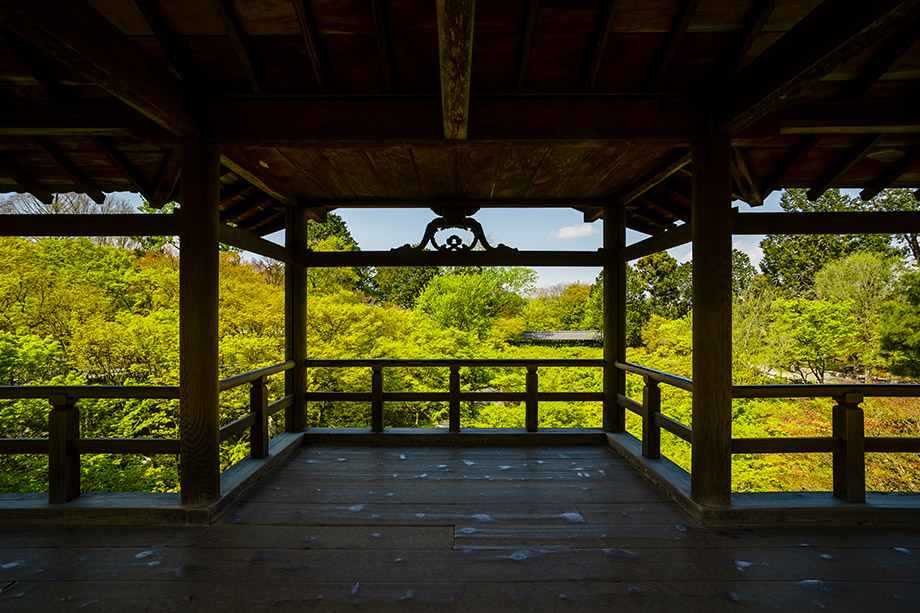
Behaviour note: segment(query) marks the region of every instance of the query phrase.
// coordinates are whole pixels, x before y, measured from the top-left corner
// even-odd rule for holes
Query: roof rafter
[[[229,0],[214,0],[214,5],[226,30],[236,54],[253,91],[259,93],[265,90],[263,81],[252,59],[252,53],[234,9]]]
[[[517,91],[523,91],[529,68],[533,45],[533,40],[539,9],[539,0],[528,0],[526,17],[524,21],[523,36],[521,47],[518,74]]]
[[[760,34],[774,11],[779,0],[761,0],[751,11],[748,21],[746,33],[745,37],[732,59],[726,71],[727,76],[730,77],[736,73],[743,63],[754,42]]]
[[[873,181],[868,184],[859,194],[862,200],[867,201],[873,198],[896,181],[915,163],[920,159],[920,146],[916,146],[909,151],[899,160],[891,164]]]
[[[158,209],[163,207],[169,200],[175,189],[180,176],[181,169],[180,148],[176,148],[166,151],[160,166],[151,196],[150,203],[151,206]]]
[[[72,178],[75,183],[79,187],[98,204],[102,204],[105,199],[105,195],[95,182],[90,179],[83,170],[73,163],[51,138],[44,136],[37,136],[32,139],[36,147],[38,148],[54,161],[60,169]]]
[[[154,0],[134,0],[136,5],[149,26],[181,79],[186,86],[195,87],[197,71],[193,67],[189,57],[170,28],[168,23]]]
[[[327,93],[327,86],[324,67],[317,40],[317,35],[315,30],[313,17],[309,7],[308,0],[293,0],[295,10],[309,61],[320,92]]]
[[[774,169],[772,173],[764,182],[762,190],[762,197],[764,198],[778,188],[789,171],[815,147],[820,138],[817,134],[800,138],[789,152],[782,158]]]
[[[863,159],[876,147],[884,136],[880,134],[870,134],[861,138],[859,142],[855,147],[848,151],[817,181],[813,185],[807,192],[808,199],[813,201],[818,199],[821,195],[847,172]]]
[[[590,92],[594,87],[598,72],[602,63],[609,37],[620,1],[621,0],[608,0],[604,16],[598,31],[591,60],[586,73],[584,89]]]
[[[762,194],[758,182],[757,176],[752,163],[748,154],[744,149],[737,147],[732,147],[732,176],[741,193],[742,199],[752,206],[761,206],[763,202]]]
[[[661,161],[632,184],[613,196],[612,201],[616,204],[623,205],[627,204],[644,193],[691,162],[691,153],[685,149],[677,149],[667,154]]]
[[[19,61],[52,99],[60,101],[68,100],[72,97],[67,88],[60,83],[47,64],[34,47],[23,40],[14,33],[0,24],[0,36],[6,40]]]
[[[653,90],[658,89],[667,73],[692,20],[700,0],[683,0],[676,19],[666,37],[663,45],[660,49],[654,65],[648,85]]]
[[[43,186],[28,172],[15,163],[9,155],[4,152],[0,152],[0,171],[2,171],[19,184],[26,188],[31,194],[44,204],[51,204],[53,200],[53,194]]]
[[[139,174],[137,170],[108,137],[99,136],[97,137],[92,137],[93,142],[101,149],[121,173],[142,196],[149,201],[151,201],[151,191],[144,178]]]
[[[386,20],[386,15],[383,0],[370,0],[373,19],[378,61],[380,68],[382,80],[385,92],[392,92],[394,89],[393,83],[391,61],[388,31]]]
[[[443,131],[444,138],[448,140],[464,140],[467,136],[469,122],[470,88],[475,0],[437,0],[438,37]]]
[[[256,193],[246,198],[229,209],[220,212],[220,219],[225,222],[229,221],[234,223],[240,217],[254,208],[261,207],[267,202],[271,200],[272,197],[258,190]]]

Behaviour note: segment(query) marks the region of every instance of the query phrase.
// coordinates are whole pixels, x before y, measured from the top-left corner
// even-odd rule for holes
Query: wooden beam
[[[622,207],[607,206],[604,210],[603,234],[604,246],[602,250],[604,282],[603,290],[604,360],[603,382],[604,402],[603,427],[608,432],[624,432],[626,427],[625,411],[617,399],[626,394],[626,372],[615,367],[626,359],[626,284],[627,260],[621,255],[626,243],[626,210]]]
[[[726,71],[727,76],[730,77],[736,73],[743,63],[753,44],[762,31],[764,27],[774,11],[779,0],[760,0],[757,5],[753,8],[749,14],[745,37],[732,59]]]
[[[669,32],[660,48],[651,72],[651,78],[648,84],[650,90],[657,90],[666,75],[692,20],[700,0],[683,0],[678,10],[677,20],[672,24]]]
[[[524,20],[522,41],[520,55],[517,86],[517,91],[522,91],[524,88],[529,68],[533,44],[533,37],[539,10],[539,0],[527,0],[527,12]]]
[[[250,231],[254,234],[261,237],[266,236],[285,229],[285,216],[279,216],[272,220],[261,225],[257,228]]]
[[[690,162],[690,151],[679,149],[667,153],[660,162],[631,185],[613,196],[612,201],[617,204],[622,205],[627,204],[682,168]]]
[[[773,170],[772,174],[766,179],[761,193],[763,198],[765,198],[776,189],[778,189],[789,170],[809,153],[819,141],[820,136],[810,136],[806,137],[800,137],[794,146],[784,156]]]
[[[260,94],[265,89],[261,78],[252,60],[252,54],[233,6],[230,0],[214,0],[214,5],[229,37],[237,57],[253,91]]]
[[[49,137],[43,136],[38,136],[32,139],[36,147],[38,148],[53,160],[61,170],[63,170],[75,183],[79,189],[76,191],[83,191],[98,204],[102,204],[105,200],[105,195],[93,181],[88,177],[84,171],[74,164],[58,146]]]
[[[180,158],[180,150],[178,148],[164,151],[164,157],[161,163],[151,196],[150,202],[151,206],[158,209],[163,207],[169,200],[174,191],[179,178],[181,169]]]
[[[220,195],[220,200],[221,206],[229,200],[242,194],[253,186],[246,181],[239,178],[236,182],[228,184],[222,183]],[[220,178],[236,174],[231,172],[224,175]]]
[[[603,207],[610,204],[610,200],[602,198],[598,199],[487,199],[403,199],[395,200],[367,198],[367,199],[333,200],[303,200],[302,204],[310,208],[326,208],[333,204],[336,209],[347,208],[418,208],[431,209],[456,208],[469,209],[492,208],[570,208],[583,209]],[[602,217],[598,215],[595,219]]]
[[[658,208],[657,203],[649,199],[643,195],[632,202],[638,206],[630,212],[634,215],[640,215],[652,223],[665,229],[670,228],[674,226],[674,222],[670,219],[656,211],[652,207]]]
[[[309,6],[308,0],[293,0],[295,10],[309,61],[320,92],[325,93],[328,91],[322,57],[317,42],[317,36],[315,31],[313,18]]]
[[[862,200],[867,201],[872,199],[885,189],[895,182],[913,166],[916,162],[920,161],[920,146],[916,146],[909,151],[899,160],[891,164],[874,180],[869,183],[859,194]]]
[[[619,256],[625,260],[630,261],[689,243],[692,239],[692,231],[691,224],[685,223],[620,249]]]
[[[816,103],[786,107],[777,111],[776,115],[779,132],[783,134],[852,133],[913,133],[920,132],[920,117],[916,110],[920,104],[920,100],[900,98],[888,100],[844,101]]]
[[[328,221],[328,217],[329,209],[325,207],[305,207],[306,215],[307,213],[308,218],[318,223],[325,223]]]
[[[467,137],[470,105],[470,86],[475,0],[436,0],[438,27],[439,57],[441,89],[441,111],[444,138],[448,140],[462,140]]]
[[[693,217],[696,222],[692,227],[694,265],[693,284],[693,336],[691,497],[699,504],[711,507],[728,507],[731,500],[732,350],[732,311],[731,158],[729,137],[722,135],[716,135],[693,145]]]
[[[2,172],[24,187],[35,197],[44,204],[51,204],[54,197],[52,193],[43,186],[28,172],[15,163],[11,157],[5,152],[0,152],[0,172]]]
[[[604,57],[609,37],[620,1],[621,0],[608,0],[603,19],[597,33],[595,45],[593,47],[592,57],[586,73],[584,90],[589,92],[594,88],[598,72]]]
[[[183,139],[181,157],[183,181],[181,185],[182,223],[180,235],[180,463],[181,501],[184,506],[204,506],[220,498],[218,370],[218,249],[219,231],[218,208],[219,186],[219,154],[217,144],[201,139]]]
[[[174,214],[152,215],[148,214],[24,214],[20,215],[2,215],[3,223],[0,227],[0,236],[48,236],[67,237],[90,236],[170,236],[179,234],[180,215]]]
[[[894,63],[898,61],[917,40],[920,35],[920,24],[916,21],[907,25],[887,40],[853,82],[849,85],[841,96],[842,100],[857,100],[863,97],[875,83],[879,81]]]
[[[134,0],[136,5],[175,69],[183,83],[187,87],[197,88],[197,72],[194,68],[188,55],[166,21],[155,0]]]
[[[693,200],[662,182],[650,190],[652,195],[656,196],[653,201],[655,205],[682,221],[689,221],[691,218],[691,211],[690,204]],[[673,202],[674,199],[687,202],[688,206],[682,206]]]
[[[460,253],[435,251],[405,251],[387,251],[333,252],[321,252],[309,251],[307,264],[311,267],[351,267],[370,266],[374,267],[395,266],[520,266],[582,266],[591,267],[604,265],[601,252],[593,251],[477,251]]]
[[[230,157],[224,153],[221,158],[221,163],[243,179],[269,195],[283,204],[287,206],[295,206],[298,202],[290,195],[286,194],[284,189],[277,185],[273,179],[251,172],[247,167],[237,163]]]
[[[737,147],[733,147],[731,152],[732,154],[732,176],[740,191],[743,200],[752,206],[761,206],[763,203],[762,193],[758,183],[758,179],[749,156],[744,149]]]
[[[272,197],[258,190],[257,192],[240,202],[226,210],[220,212],[220,218],[222,222],[236,222],[238,218],[255,208],[261,207],[271,200]]]
[[[251,216],[244,219],[239,222],[238,227],[245,230],[253,230],[266,222],[277,219],[279,215],[283,216],[284,211],[284,207],[278,208],[272,204],[274,203],[270,201],[267,207]]]
[[[32,0],[25,2],[14,0],[0,0],[0,20],[22,38],[38,46],[115,96],[176,135],[197,135],[199,131],[190,109],[190,103],[178,80],[139,48],[120,29],[83,2],[59,2],[52,0]]]
[[[386,21],[386,15],[383,0],[370,0],[374,28],[378,62],[380,69],[383,86],[383,91],[388,93],[394,91],[391,67],[391,61],[388,38],[389,39]]]
[[[53,100],[62,101],[72,98],[69,90],[60,83],[56,76],[33,46],[24,41],[4,26],[0,24],[0,36],[7,41],[16,58],[28,71],[31,75],[49,95]]]
[[[99,136],[97,137],[92,137],[92,141],[100,148],[121,173],[131,184],[135,189],[149,201],[150,199],[150,189],[146,182],[145,178],[141,176],[127,158],[119,151],[115,145],[108,137]]]
[[[806,194],[809,200],[816,200],[829,188],[840,180],[842,176],[867,156],[878,144],[882,139],[884,135],[880,134],[870,134],[863,137],[855,147],[844,154],[821,178],[814,182]]]
[[[732,231],[733,235],[788,234],[879,234],[920,233],[920,211],[895,211],[893,212],[850,212],[828,213],[736,213],[732,218]]]
[[[0,136],[69,135],[132,135],[141,130],[145,130],[145,121],[139,121],[140,117],[134,110],[120,102],[95,101],[89,102],[46,103],[41,102],[15,103],[0,103]]]
[[[221,224],[219,225],[219,242],[286,263],[293,263],[294,259],[293,250],[264,239],[246,230]]]
[[[725,88],[712,98],[718,101],[714,118],[714,128],[732,135],[774,110],[804,88],[816,82],[838,66],[854,57],[920,14],[920,4],[912,0],[884,0],[854,3],[847,0],[826,0],[726,83]]]
[[[290,432],[302,431],[306,426],[307,413],[305,398],[307,382],[306,363],[307,353],[307,259],[309,255],[307,249],[307,221],[304,208],[297,206],[288,209],[285,213],[285,247],[293,253],[293,260],[285,265],[285,350],[286,360],[293,360],[296,366],[285,373],[285,395],[294,397],[292,404],[285,414],[286,430]]]
[[[647,234],[651,236],[660,233],[662,230],[658,227],[648,223],[635,215],[627,214],[626,226],[630,229]]]

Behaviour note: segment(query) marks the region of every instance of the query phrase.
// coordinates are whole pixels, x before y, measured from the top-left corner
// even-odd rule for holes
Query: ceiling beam
[[[920,3],[913,0],[877,0],[855,3],[849,0],[826,0],[727,82],[723,89],[713,97],[717,104],[714,116],[714,129],[733,134],[771,112],[801,90],[817,81],[842,64],[920,15]]]
[[[150,204],[153,208],[160,209],[169,201],[179,179],[181,169],[180,148],[175,148],[164,151],[164,156],[160,166],[151,196]]]
[[[799,138],[795,145],[790,149],[778,163],[770,175],[764,182],[761,194],[764,199],[776,189],[778,189],[789,170],[808,154],[818,143],[820,136],[814,135]]]
[[[257,212],[253,215],[239,222],[236,227],[246,230],[251,230],[272,220],[280,215],[284,218],[284,212],[282,208],[275,208],[271,200],[266,208]]]
[[[652,202],[658,207],[680,220],[685,222],[691,220],[691,210],[689,206],[685,207],[677,204],[671,200],[674,198],[686,199],[683,196],[666,187],[664,183],[660,183],[650,191],[657,196]]]
[[[54,161],[61,170],[71,177],[76,185],[98,204],[103,204],[106,196],[102,191],[86,174],[86,173],[70,160],[54,141],[45,136],[37,136],[32,139],[36,147],[38,148]]]
[[[155,138],[162,136],[173,138],[170,134],[140,115],[134,110],[118,101],[79,102],[28,102],[0,103],[0,136],[58,135],[136,135],[142,133]]]
[[[840,98],[844,100],[857,100],[863,97],[884,75],[904,54],[917,40],[920,35],[920,20],[915,20],[890,37],[881,47],[854,81],[850,83]]]
[[[271,197],[261,191],[257,191],[256,193],[246,198],[242,201],[224,211],[220,211],[220,220],[223,222],[232,222],[236,223],[236,220],[253,209],[262,207],[271,200]]]
[[[809,200],[817,200],[827,189],[831,187],[847,172],[862,160],[876,147],[884,136],[879,134],[870,134],[861,138],[857,146],[845,153],[821,178],[814,182],[806,194]]]
[[[443,126],[443,137],[448,140],[462,140],[467,138],[470,107],[470,86],[475,0],[436,0],[438,27],[439,60],[441,89],[441,111]]]
[[[0,172],[2,172],[24,187],[36,198],[44,204],[51,204],[53,200],[53,194],[43,186],[28,172],[15,163],[7,153],[0,152]]]
[[[380,69],[383,86],[383,90],[388,93],[394,92],[392,73],[392,66],[389,42],[388,30],[386,22],[386,14],[383,0],[370,0],[373,20],[378,62]]]
[[[700,0],[683,0],[678,10],[677,18],[672,25],[660,49],[650,74],[649,88],[654,91],[658,89],[667,73],[698,7]]]
[[[20,37],[41,48],[68,66],[176,135],[199,135],[200,131],[193,116],[189,100],[179,81],[169,72],[138,47],[118,28],[84,2],[59,2],[52,0],[0,0],[0,20]]]
[[[293,0],[295,10],[309,61],[320,93],[326,93],[328,90],[322,58],[317,41],[318,38],[315,30],[314,21],[309,6],[308,0]]]
[[[108,137],[100,136],[98,137],[92,137],[94,144],[101,149],[119,171],[142,196],[149,201],[151,200],[151,191],[144,178],[141,176],[130,162]]]
[[[241,179],[235,183],[229,184],[222,184],[223,186],[220,191],[219,200],[220,204],[222,205],[229,200],[242,194],[253,186],[246,181]]]
[[[62,101],[71,98],[69,90],[61,84],[46,62],[34,47],[21,39],[15,34],[0,24],[0,37],[5,39],[19,62],[24,66],[31,75],[48,94],[54,100]]]
[[[238,163],[225,153],[222,153],[221,159],[221,163],[244,180],[263,191],[270,196],[287,206],[296,206],[297,203],[295,199],[285,192],[287,191],[273,179],[265,176],[261,173],[253,173],[249,168]]]
[[[920,100],[902,98],[898,99],[826,102],[792,106],[776,111],[776,118],[779,134],[827,134],[904,133],[920,132],[920,115],[917,111],[920,106]]]
[[[197,72],[194,68],[188,55],[172,31],[168,23],[159,8],[155,0],[134,0],[136,5],[175,69],[183,83],[188,87],[196,87],[196,76]]]
[[[859,194],[861,199],[865,201],[870,200],[876,196],[883,190],[887,188],[908,171],[910,167],[920,160],[920,146],[916,146],[909,151],[899,160],[891,164],[874,180],[869,183]]]
[[[750,205],[755,207],[763,204],[762,194],[758,182],[758,178],[748,154],[744,149],[737,147],[733,147],[731,152],[732,156],[732,176],[741,193],[742,199]]]
[[[749,16],[744,39],[738,49],[735,53],[726,71],[727,76],[730,77],[736,73],[742,65],[755,41],[762,31],[764,27],[774,11],[779,0],[761,0],[751,11]]]
[[[526,82],[527,75],[529,68],[533,44],[533,39],[539,8],[539,0],[527,0],[527,13],[524,21],[523,34],[520,55],[517,86],[517,91],[522,91]]]
[[[615,194],[612,198],[613,203],[619,205],[625,205],[640,196],[648,190],[690,163],[691,157],[690,152],[684,149],[678,149],[667,154],[661,161],[628,187]]]
[[[584,87],[585,91],[590,91],[594,88],[598,72],[602,63],[609,37],[620,1],[621,0],[608,0],[603,19],[597,33],[595,45],[593,47],[592,57],[586,73],[585,83]]]
[[[214,5],[228,35],[252,90],[258,94],[265,90],[263,81],[253,61],[252,53],[236,13],[230,0],[214,0]]]

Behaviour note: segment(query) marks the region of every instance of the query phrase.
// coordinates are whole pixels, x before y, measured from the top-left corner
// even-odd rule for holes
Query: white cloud
[[[598,234],[602,231],[599,226],[588,224],[581,224],[579,225],[565,226],[557,230],[552,231],[551,234],[555,237],[563,240],[587,237]]]
[[[755,267],[758,266],[763,257],[763,252],[759,245],[759,242],[754,242],[749,239],[747,240],[738,240],[734,241],[732,247],[741,251],[748,255],[752,263]]]

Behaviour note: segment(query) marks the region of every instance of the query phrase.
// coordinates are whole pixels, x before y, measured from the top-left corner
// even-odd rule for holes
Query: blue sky
[[[585,224],[581,213],[569,208],[541,209],[484,209],[474,215],[482,225],[492,245],[500,243],[523,250],[595,250],[602,246],[602,221]],[[385,250],[420,241],[427,223],[435,217],[429,209],[342,209],[336,211],[346,222],[353,236],[363,251]],[[599,268],[536,267],[539,276],[538,287],[579,281],[586,284],[592,283],[599,272]],[[733,243],[734,247],[748,254],[756,266],[763,256],[758,245],[763,236],[737,236]],[[734,203],[743,211],[770,212],[780,211],[779,204],[780,191],[769,196],[764,205],[755,209],[742,202]],[[668,251],[681,262],[692,258],[690,246],[686,245]],[[630,243],[645,238],[644,234],[628,230],[626,241]],[[130,193],[117,193],[136,205],[140,203],[139,195]],[[266,237],[277,242],[284,241],[282,232]]]

